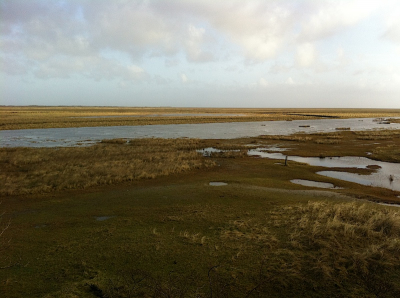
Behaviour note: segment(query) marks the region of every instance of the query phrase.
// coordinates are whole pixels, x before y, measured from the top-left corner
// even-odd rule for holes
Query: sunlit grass
[[[204,158],[194,150],[199,147],[199,140],[189,139],[147,139],[133,140],[127,144],[126,140],[117,139],[113,140],[106,140],[101,143],[90,147],[54,148],[0,148],[0,157],[1,168],[0,177],[0,195],[14,195],[28,193],[39,193],[65,189],[83,189],[98,185],[116,184],[121,182],[142,179],[150,179],[200,168],[214,166],[213,161]]]
[[[254,121],[296,120],[305,119],[314,119],[328,117],[332,118],[379,117],[400,117],[400,110],[392,109],[271,109],[265,108],[261,109],[227,108],[152,108],[116,107],[51,107],[33,106],[23,107],[2,106],[0,109],[0,130],[47,128],[81,127],[136,125],[203,123],[233,122]],[[184,114],[209,114],[194,117]],[[174,114],[173,116],[165,114]]]

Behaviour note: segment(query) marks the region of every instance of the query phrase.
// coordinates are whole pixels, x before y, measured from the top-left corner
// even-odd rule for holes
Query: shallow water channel
[[[319,166],[329,168],[366,168],[369,166],[379,166],[379,169],[368,175],[362,175],[354,173],[339,171],[323,171],[317,172],[317,174],[329,177],[356,183],[369,186],[388,188],[395,191],[400,191],[400,164],[378,161],[362,157],[354,157],[350,156],[340,157],[325,157],[327,158],[310,157],[288,156],[288,162],[292,161],[304,163],[314,166]],[[247,151],[249,156],[259,156],[266,158],[285,160],[286,155],[279,153],[275,153],[265,152],[265,148],[259,148]]]
[[[310,133],[321,132],[332,132],[339,128],[345,127],[355,131],[378,129],[400,129],[400,123],[396,123],[383,125],[371,118],[354,118],[352,119],[329,119],[307,120],[283,121],[240,122],[224,123],[188,124],[156,125],[132,126],[89,127],[71,128],[32,129],[14,130],[0,130],[0,147],[50,147],[90,145],[104,139],[123,138],[147,138],[151,137],[164,138],[180,138],[184,137],[206,139],[228,139],[246,137],[253,137],[261,135],[288,135],[300,132]]]

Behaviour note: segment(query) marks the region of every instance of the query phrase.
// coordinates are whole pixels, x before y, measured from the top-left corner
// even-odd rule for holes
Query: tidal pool
[[[331,183],[321,182],[307,180],[299,179],[291,179],[290,182],[301,185],[305,186],[322,188],[333,189],[340,189],[340,188]]]
[[[306,133],[327,132],[334,132],[336,127],[350,127],[351,130],[358,131],[384,128],[373,118],[329,119],[307,120],[283,121],[240,122],[222,123],[190,124],[155,125],[135,126],[86,127],[74,128],[25,129],[21,130],[0,130],[0,147],[59,147],[83,145],[90,145],[104,139],[123,138],[148,138],[152,137],[161,138],[184,138],[182,137],[205,139],[229,139],[245,137],[253,137],[261,135],[288,135],[300,132],[305,132],[301,125],[311,125],[307,128]],[[394,123],[383,127],[394,129],[400,129],[400,123]]]
[[[387,188],[396,191],[400,191],[400,164],[378,161],[363,157],[354,157],[350,156],[340,157],[325,157],[327,158],[310,157],[288,156],[288,161],[294,161],[308,164],[314,166],[318,166],[330,168],[366,168],[370,166],[378,166],[376,171],[368,175],[361,175],[356,173],[352,173],[339,171],[322,171],[316,173],[318,174],[333,178],[370,186]],[[248,150],[248,155],[253,156],[260,156],[266,158],[285,160],[286,155],[279,153],[273,153],[265,152],[263,148]]]

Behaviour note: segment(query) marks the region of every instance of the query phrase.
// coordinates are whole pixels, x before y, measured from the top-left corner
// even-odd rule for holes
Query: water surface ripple
[[[373,120],[375,118],[354,118],[352,119],[325,119],[311,120],[277,121],[243,122],[194,124],[147,125],[143,126],[120,126],[98,127],[62,128],[36,129],[10,130],[4,130],[0,131],[0,147],[55,147],[66,146],[89,145],[97,142],[103,139],[122,138],[146,138],[150,137],[165,138],[179,138],[184,137],[206,139],[228,139],[244,137],[253,137],[261,135],[287,135],[300,132],[310,133],[321,132],[333,132],[337,128],[344,127],[348,127],[352,130],[356,131],[387,128],[394,129],[400,129],[400,123],[395,123],[388,125],[383,125]]]

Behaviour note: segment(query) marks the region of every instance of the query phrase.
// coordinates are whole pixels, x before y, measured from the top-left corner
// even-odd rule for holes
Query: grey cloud
[[[28,68],[27,64],[15,58],[10,58],[12,57],[5,59],[4,57],[0,57],[0,61],[1,69],[6,73],[10,75],[21,75],[26,73],[28,69],[26,68]]]
[[[213,0],[133,1],[121,0],[117,1],[95,0],[70,1],[26,0],[2,0],[0,6],[2,15],[0,20],[2,41],[0,51],[4,58],[19,66],[20,71],[28,71],[33,65],[40,64],[34,71],[38,76],[45,77],[77,73],[81,70],[74,65],[75,61],[86,61],[93,71],[83,71],[87,76],[104,78],[108,75],[102,71],[105,64],[114,78],[117,70],[121,72],[121,76],[136,76],[116,61],[110,60],[106,62],[99,58],[102,51],[107,50],[127,53],[136,64],[144,57],[161,56],[166,58],[165,66],[173,66],[177,54],[183,53],[189,62],[208,62],[220,59],[225,55],[216,49],[228,52],[233,49],[240,49],[247,63],[257,63],[278,57],[286,45],[291,53],[301,41],[316,40],[329,36],[356,24],[370,13],[372,6],[359,4],[375,1],[342,0],[338,1],[306,1],[298,2],[286,0],[217,1]],[[297,60],[306,66],[313,64],[312,54],[308,60],[302,59]],[[387,31],[385,37],[395,39],[398,31]],[[70,65],[63,65],[64,61],[72,61]],[[56,67],[60,67],[60,72],[54,72]],[[97,61],[100,66],[95,66],[93,61]]]

